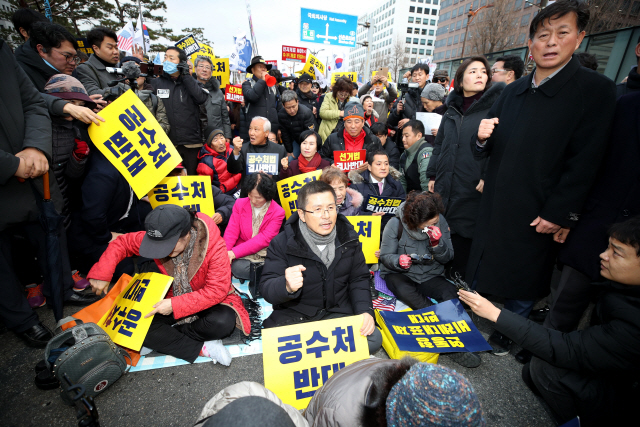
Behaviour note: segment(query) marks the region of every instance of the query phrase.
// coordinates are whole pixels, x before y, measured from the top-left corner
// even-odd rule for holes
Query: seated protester
[[[448,107],[445,103],[446,99],[446,93],[444,87],[437,83],[429,83],[424,88],[421,94],[421,99],[424,110],[427,112],[438,114],[442,116],[447,111]],[[425,136],[425,138],[429,143],[433,145],[439,128],[434,128],[429,130]]]
[[[113,278],[116,265],[125,258],[138,255],[154,260],[161,273],[174,278],[166,298],[154,305],[154,309],[145,316],[155,315],[143,343],[145,347],[192,363],[200,355],[209,357],[227,366],[232,362],[230,355],[220,340],[230,335],[237,325],[246,336],[250,333],[250,321],[241,299],[232,286],[230,273],[225,254],[225,244],[211,218],[201,213],[194,213],[175,205],[161,205],[152,211],[145,220],[145,231],[118,236],[109,246],[100,260],[91,270],[88,275],[92,290],[98,295],[105,291]]]
[[[277,193],[276,185],[273,179],[267,174],[261,172],[248,175],[243,182],[243,190],[248,196],[237,200],[233,208],[232,214],[225,232],[224,238],[228,252],[228,259],[231,264],[233,276],[239,279],[250,280],[251,263],[263,263],[270,241],[280,232],[285,214],[283,209],[274,199]]]
[[[380,348],[382,340],[380,331],[375,328],[369,282],[370,274],[356,233],[350,222],[343,216],[337,214],[336,195],[330,185],[322,181],[310,181],[298,191],[297,210],[286,223],[285,230],[272,240],[269,246],[260,282],[260,292],[266,301],[273,305],[273,312],[262,324],[267,328],[302,322],[332,319],[360,314],[364,317],[360,335],[367,336],[370,353],[374,353]]]
[[[429,191],[429,180],[426,173],[433,150],[433,146],[424,138],[424,126],[422,122],[417,120],[411,120],[402,128],[402,142],[405,149],[400,158],[400,182],[407,193],[414,191]]]
[[[271,131],[271,124],[269,120],[263,117],[257,116],[252,119],[249,129],[249,136],[250,140],[246,142],[240,137],[233,138],[233,153],[227,158],[227,169],[229,173],[246,175],[246,162],[247,154],[254,153],[258,153],[262,154],[271,153],[279,155],[279,173],[281,173],[283,162],[287,156],[287,152],[283,146],[268,140],[268,135]]]
[[[328,184],[333,188],[336,195],[336,203],[338,207],[338,213],[347,216],[355,216],[359,215],[363,199],[362,194],[349,186],[350,182],[346,174],[340,169],[336,167],[328,167],[323,170],[320,180]]]
[[[334,151],[356,151],[366,149],[367,153],[380,150],[382,146],[379,139],[374,135],[369,128],[364,126],[364,110],[362,106],[359,102],[348,102],[343,110],[344,118],[343,120],[344,128],[338,127],[337,131],[331,134],[325,139],[321,152],[322,157],[334,164]],[[366,162],[360,169],[360,171],[366,170]]]
[[[470,383],[464,376],[449,368],[432,363],[420,363],[408,356],[401,360],[370,358],[353,363],[333,375],[314,395],[303,414],[311,427],[353,426],[382,427],[458,427],[485,427],[485,422],[481,405]]]
[[[330,162],[320,156],[319,151],[322,145],[321,139],[318,133],[311,129],[303,131],[299,136],[300,144],[300,155],[289,163],[288,161],[283,164],[282,171],[279,178],[282,179],[301,174],[323,169],[330,166]],[[284,123],[281,121],[281,129]]]
[[[374,109],[374,105],[373,100],[371,95],[367,94],[360,97],[360,102],[364,108],[365,114],[364,116],[365,120],[365,125],[371,128],[372,124],[377,123],[379,118],[378,112]]]
[[[459,291],[460,299],[470,306],[476,314],[493,322],[497,330],[534,355],[533,359],[523,367],[522,378],[534,392],[541,395],[554,414],[559,425],[579,416],[582,426],[629,425],[629,421],[635,419],[638,393],[637,384],[640,373],[638,362],[640,358],[640,217],[637,216],[622,223],[613,224],[609,232],[609,246],[600,256],[601,276],[608,281],[601,285],[591,285],[600,289],[601,293],[593,312],[592,326],[582,330],[565,333],[547,328],[508,310],[498,308],[477,293]]]
[[[201,149],[198,155],[198,161],[197,171],[198,175],[207,176],[211,176],[212,185],[222,191],[223,193],[232,195],[238,191],[240,182],[242,175],[239,173],[233,174],[227,171],[227,162],[229,157],[233,151],[226,139],[223,130],[217,129],[210,133],[205,145]]]
[[[359,192],[363,198],[363,202],[360,208],[360,215],[371,215],[382,216],[381,227],[381,233],[388,222],[393,215],[386,215],[382,212],[373,213],[367,210],[367,200],[369,196],[380,197],[406,198],[406,193],[400,182],[389,174],[395,174],[398,179],[400,174],[394,169],[390,167],[387,153],[383,150],[369,152],[367,155],[368,170],[360,173],[356,170],[350,171],[348,175],[352,183],[352,188]]]
[[[293,157],[294,159],[298,157],[300,153],[301,133],[307,130],[315,130],[315,119],[313,113],[308,107],[299,104],[298,97],[295,91],[285,90],[281,98],[283,107],[278,113],[278,119],[282,137],[282,141],[287,151],[288,155]]]
[[[70,199],[80,196],[73,193],[68,185],[70,181],[78,180],[83,176],[89,153],[87,126],[70,116],[52,116],[51,123],[53,138],[53,149],[51,163],[51,168],[63,197],[64,205],[62,212],[65,228],[69,227],[71,218],[70,207]],[[47,83],[44,88],[45,93],[68,101],[79,106],[86,106],[92,109],[95,108],[95,104],[89,96],[83,86],[76,78],[63,74],[55,74]]]
[[[381,122],[377,122],[370,126],[371,131],[375,136],[379,138],[384,149],[387,153],[389,157],[389,162],[390,166],[400,171],[400,153],[396,145],[388,136],[388,130],[387,125]]]

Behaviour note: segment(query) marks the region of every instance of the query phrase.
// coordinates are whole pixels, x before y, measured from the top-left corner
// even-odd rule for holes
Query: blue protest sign
[[[453,299],[424,309],[404,312],[394,312],[384,311],[379,313],[392,335],[398,348],[402,351],[439,353],[458,352],[473,352],[491,350],[491,346],[486,341],[477,329],[469,317],[458,299]]]
[[[246,174],[256,173],[261,171],[271,175],[277,175],[279,170],[279,154],[275,153],[262,154],[258,153],[247,153],[246,166]]]
[[[301,8],[301,41],[327,44],[332,45],[356,47],[357,16],[317,10]]]

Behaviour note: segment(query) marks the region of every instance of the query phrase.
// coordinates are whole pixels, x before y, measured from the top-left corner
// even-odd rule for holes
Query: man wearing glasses
[[[195,60],[195,76],[197,80],[208,92],[208,101],[199,107],[206,110],[207,121],[203,136],[205,141],[212,131],[219,129],[223,130],[226,141],[230,144],[232,137],[231,125],[228,112],[223,92],[220,87],[220,83],[218,79],[212,76],[214,66],[210,58],[202,56],[198,56]]]
[[[266,300],[273,305],[273,313],[262,323],[265,328],[315,321],[332,319],[360,314],[363,319],[360,335],[367,336],[370,354],[374,353],[380,348],[382,341],[381,333],[375,327],[371,297],[368,284],[369,273],[357,234],[349,221],[337,212],[335,192],[329,184],[321,181],[311,181],[298,191],[297,210],[286,222],[284,231],[274,238],[269,245],[260,284],[260,291]]]
[[[519,57],[514,55],[497,58],[491,69],[492,78],[492,82],[503,82],[508,85],[522,77],[524,70],[524,61]]]

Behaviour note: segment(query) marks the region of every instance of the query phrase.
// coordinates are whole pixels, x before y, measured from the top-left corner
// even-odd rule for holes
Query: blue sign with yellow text
[[[356,46],[357,16],[317,10],[301,8],[301,41],[332,45],[354,47]]]

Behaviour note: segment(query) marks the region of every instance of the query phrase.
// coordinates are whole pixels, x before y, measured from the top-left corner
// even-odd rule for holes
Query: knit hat
[[[344,108],[344,119],[345,121],[350,118],[359,118],[364,120],[364,115],[365,113],[362,104],[356,101],[349,101]]]
[[[386,419],[389,427],[447,426],[452,427],[485,427],[485,422],[481,405],[468,380],[458,373],[445,367],[428,363],[419,363],[412,366],[410,370],[392,387],[386,402]]]
[[[363,104],[364,104],[365,100],[368,98],[373,99],[371,95],[370,94],[366,94],[360,97],[360,103]]]
[[[85,106],[91,109],[96,108],[96,104],[88,95],[84,87],[80,81],[73,77],[65,74],[56,74],[51,77],[44,87],[44,93],[68,100],[80,100],[85,102]]]
[[[224,132],[223,131],[219,129],[214,129],[209,135],[207,139],[207,145],[209,145],[215,136],[221,134],[224,136]]]
[[[437,83],[430,83],[425,86],[420,96],[429,100],[436,101],[442,101],[445,96],[445,90],[443,86]]]

